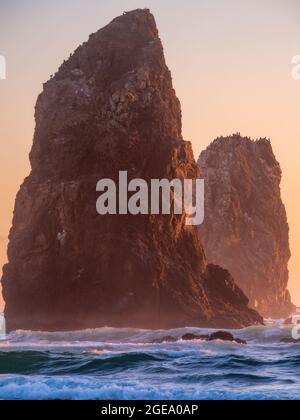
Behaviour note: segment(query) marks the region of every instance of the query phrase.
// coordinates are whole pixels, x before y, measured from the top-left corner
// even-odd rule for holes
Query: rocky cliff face
[[[104,325],[159,328],[192,325],[224,325],[236,327],[262,322],[260,316],[247,306],[247,300],[225,271],[214,274],[215,268],[209,267],[195,227],[185,226],[185,215],[155,216],[108,215],[102,217],[96,213],[96,182],[102,178],[110,178],[118,182],[119,171],[127,169],[129,179],[194,178],[199,174],[190,143],[183,141],[181,133],[181,115],[180,104],[173,89],[170,73],[165,63],[162,46],[153,17],[148,10],[136,10],[117,18],[83,44],[45,85],[36,105],[36,128],[30,157],[32,170],[18,193],[8,251],[9,263],[4,267],[3,286],[6,305],[5,312],[8,330],[20,329],[61,330],[99,327]]]
[[[287,218],[280,191],[281,172],[280,167],[274,156],[270,142],[264,138],[256,141],[236,135],[228,138],[220,138],[214,141],[200,156],[199,162],[201,174],[205,180],[205,222],[200,228],[200,235],[210,262],[220,264],[229,270],[238,284],[250,299],[250,305],[255,308],[266,317],[284,317],[290,314],[294,309],[287,287],[288,281],[288,263],[290,255]]]

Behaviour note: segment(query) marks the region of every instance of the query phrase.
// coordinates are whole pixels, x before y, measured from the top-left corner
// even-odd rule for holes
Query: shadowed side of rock
[[[22,186],[17,196],[8,252],[9,262],[5,267],[2,281],[6,305],[5,312],[8,330],[20,329],[43,330],[67,330],[107,326],[161,328],[191,325],[212,325],[226,312],[227,327],[248,325],[261,322],[259,315],[248,309],[246,301],[239,301],[240,294],[236,293],[236,301],[215,303],[207,293],[206,277],[207,261],[195,227],[186,227],[185,215],[153,216],[109,215],[100,217],[96,211],[96,184],[99,179],[109,178],[117,182],[119,171],[128,171],[128,179],[141,178],[149,182],[153,179],[196,179],[198,172],[190,143],[183,141],[181,133],[181,108],[172,86],[171,75],[165,63],[162,46],[152,14],[147,10],[136,10],[115,19],[107,26],[91,36],[61,67],[54,77],[45,84],[36,106],[36,127],[30,159],[32,171]]]

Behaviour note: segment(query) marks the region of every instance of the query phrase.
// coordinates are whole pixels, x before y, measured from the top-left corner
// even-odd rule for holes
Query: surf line
[[[150,186],[144,179],[133,179],[128,183],[128,171],[119,171],[118,187],[113,179],[103,179],[99,180],[96,186],[96,191],[102,193],[97,200],[96,205],[96,210],[99,215],[146,215],[171,215],[171,206],[175,215],[186,215],[185,225],[201,225],[204,220],[204,179],[175,179],[171,180],[165,179],[151,179]]]

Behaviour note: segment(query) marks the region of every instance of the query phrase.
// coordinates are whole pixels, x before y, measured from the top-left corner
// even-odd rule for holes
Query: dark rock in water
[[[247,344],[247,342],[243,340],[234,337],[231,333],[223,331],[220,331],[213,333],[210,335],[201,335],[191,334],[189,333],[182,336],[182,340],[185,341],[191,341],[195,340],[210,341],[219,340],[226,341],[235,342],[239,344]]]
[[[197,335],[188,333],[183,336],[182,335],[182,340],[185,341],[202,340],[202,341],[205,340],[207,341],[209,337],[208,335]]]
[[[300,339],[286,338],[284,339],[283,339],[279,342],[288,344],[290,343],[291,344],[296,344],[300,343]]]
[[[234,337],[231,333],[223,331],[219,331],[210,335],[208,341],[220,340],[224,341],[235,342],[239,344],[247,344],[247,342],[245,341]]]
[[[101,216],[96,213],[96,184],[100,179],[109,178],[118,182],[119,171],[128,170],[128,179],[141,178],[148,182],[152,179],[196,178],[199,174],[190,143],[184,141],[181,132],[181,108],[173,88],[170,73],[165,63],[162,46],[152,14],[147,10],[136,10],[115,19],[107,26],[91,36],[60,68],[53,78],[46,83],[36,105],[36,127],[30,158],[32,171],[22,186],[17,196],[8,252],[9,263],[4,267],[3,284],[7,330],[23,329],[38,330],[71,330],[107,326],[149,328],[167,328],[191,326],[238,328],[261,323],[262,319],[257,312],[249,309],[246,298],[226,272],[208,267],[204,251],[195,227],[186,226],[186,215],[152,216],[113,215]]]
[[[234,338],[232,334],[228,332],[223,331],[219,331],[210,335],[209,340],[210,341],[216,340],[229,341],[234,341]]]
[[[178,340],[178,339],[172,336],[166,336],[166,337],[155,339],[152,341],[150,342],[153,344],[157,344],[170,343],[177,342]]]
[[[256,309],[265,317],[280,318],[290,315],[295,309],[287,289],[288,281],[288,262],[290,257],[289,240],[289,230],[285,208],[282,202],[280,190],[281,169],[273,153],[270,141],[264,138],[254,142],[248,138],[243,138],[238,134],[227,138],[218,138],[200,155],[199,164],[201,175],[205,180],[205,220],[199,231],[209,262],[220,265],[228,269],[239,286],[250,299],[250,306]]]
[[[237,344],[246,345],[247,345],[247,341],[241,339],[235,338],[234,340]]]

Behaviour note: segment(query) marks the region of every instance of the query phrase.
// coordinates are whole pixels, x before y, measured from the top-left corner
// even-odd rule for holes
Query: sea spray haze
[[[238,284],[250,299],[250,305],[255,308],[266,317],[280,318],[287,317],[295,311],[288,289],[288,263],[290,258],[289,237],[289,230],[285,208],[281,198],[280,186],[281,178],[281,168],[274,155],[270,141],[266,139],[261,139],[254,141],[249,138],[243,138],[239,134],[229,137],[217,138],[200,156],[199,163],[201,174],[205,180],[206,191],[205,202],[205,222],[199,229],[209,261],[223,266],[231,272]]]
[[[170,72],[165,63],[162,46],[153,15],[147,10],[135,10],[115,19],[107,26],[91,36],[60,68],[58,72],[45,84],[36,106],[36,127],[30,158],[32,169],[17,196],[8,252],[9,263],[4,267],[3,290],[8,331],[17,329],[46,330],[69,330],[106,326],[126,326],[159,328],[192,325],[198,326],[239,327],[262,323],[262,317],[248,307],[248,300],[227,271],[215,266],[208,266],[204,251],[195,226],[186,226],[185,215],[116,215],[98,216],[95,205],[98,195],[95,187],[99,179],[108,178],[117,181],[119,171],[126,170],[129,178],[156,179],[196,179],[199,174],[190,143],[183,140],[181,132],[181,108],[173,88]]]

